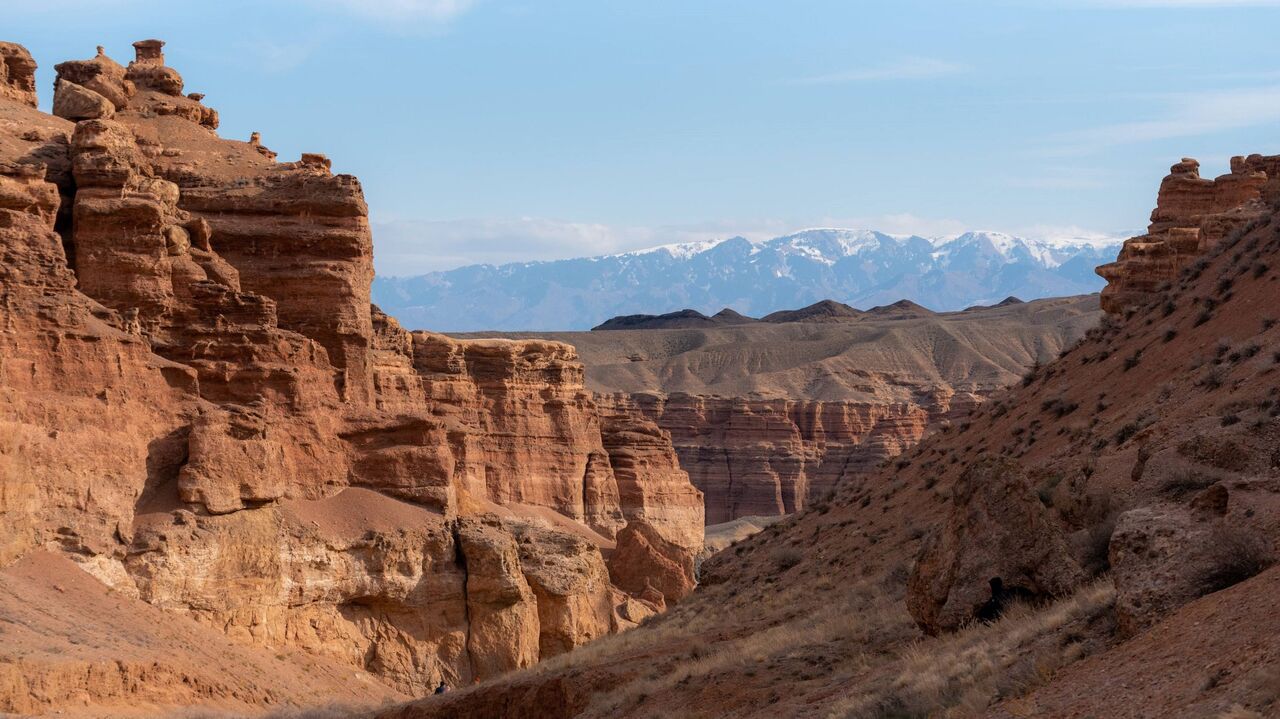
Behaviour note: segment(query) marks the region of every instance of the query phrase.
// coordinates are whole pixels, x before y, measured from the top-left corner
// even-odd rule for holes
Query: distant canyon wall
[[[747,516],[772,516],[799,511],[825,496],[842,477],[864,473],[920,441],[937,423],[962,416],[983,400],[983,394],[941,388],[921,389],[916,402],[876,402],[729,398],[676,394],[666,397],[652,393],[600,395],[597,400],[603,409],[650,420],[669,433],[682,467],[705,496],[707,525],[719,524]]]

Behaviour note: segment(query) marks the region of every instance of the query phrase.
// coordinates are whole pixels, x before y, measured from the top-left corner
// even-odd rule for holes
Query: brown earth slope
[[[536,669],[380,714],[385,719],[440,717],[806,717],[993,716],[1258,717],[1280,712],[1273,616],[1277,568],[1272,570],[1280,524],[1280,210],[1269,203],[1256,219],[1225,235],[1150,298],[1112,316],[1056,360],[871,475],[843,482],[830,502],[799,513],[714,556],[703,567],[703,585],[684,604],[634,632],[595,643]]]
[[[161,41],[135,42],[136,59],[125,67],[105,55],[59,64],[52,115],[36,110],[33,59],[21,46],[0,42],[0,522],[0,569],[7,592],[0,601],[0,712],[171,715],[183,705],[231,706],[250,711],[351,700],[369,703],[494,676],[630,626],[691,592],[702,544],[703,500],[676,462],[668,436],[650,422],[601,410],[583,385],[585,372],[572,346],[549,341],[460,341],[424,332],[409,333],[369,304],[373,244],[361,184],[314,153],[283,163],[254,135],[246,143],[217,136],[218,117],[164,60]],[[58,579],[52,595],[33,566]]]
[[[1097,297],[1083,296],[936,314],[906,303],[827,321],[808,321],[804,310],[801,319],[712,328],[624,330],[520,335],[564,342],[576,347],[587,368],[586,382],[603,407],[652,421],[671,434],[682,467],[706,497],[706,521],[710,526],[743,517],[787,514],[803,508],[827,493],[842,475],[869,471],[881,460],[901,453],[943,422],[966,413],[986,397],[1016,381],[1032,364],[1049,361],[1098,321]]]

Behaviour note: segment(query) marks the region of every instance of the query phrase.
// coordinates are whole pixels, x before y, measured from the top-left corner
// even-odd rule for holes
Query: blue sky
[[[199,3],[146,0],[6,0],[4,39],[24,43],[39,61],[42,102],[49,103],[54,63],[91,56],[99,43],[117,60],[128,61],[136,38],[164,38],[169,63],[223,115],[222,135],[244,139],[254,130],[286,160],[306,151],[326,152],[338,170],[360,176],[374,217],[377,267],[383,274],[410,274],[464,264],[575,256],[738,234],[760,239],[803,227],[836,225],[933,234],[979,228],[1038,235],[1120,232],[1145,226],[1159,180],[1182,155],[1200,158],[1206,176],[1224,172],[1230,154],[1280,153],[1280,0],[809,1],[699,0],[293,0]]]

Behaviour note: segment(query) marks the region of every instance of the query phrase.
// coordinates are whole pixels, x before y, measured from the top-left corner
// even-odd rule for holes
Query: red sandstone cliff
[[[218,118],[164,61],[161,42],[143,41],[127,68],[105,56],[59,64],[53,116],[35,110],[34,62],[19,45],[0,46],[0,567],[56,549],[112,589],[120,601],[141,601],[249,646],[304,655],[331,668],[350,695],[372,675],[383,687],[364,696],[426,692],[443,679],[454,686],[523,666],[631,625],[692,590],[703,521],[702,497],[678,467],[667,435],[648,422],[620,423],[595,405],[572,346],[546,341],[462,341],[406,331],[369,304],[373,244],[360,184],[317,154],[282,163],[255,138],[242,143],[217,137]],[[129,701],[129,692],[78,679],[54,658],[43,665],[62,678],[43,694],[9,682],[0,691],[0,711],[44,711],[81,697]],[[176,651],[159,695],[178,703],[209,699],[256,704],[252,678],[233,668],[218,689],[182,688]],[[285,676],[267,690],[280,702],[298,702],[302,686]],[[92,661],[130,660],[123,648]]]
[[[645,393],[602,395],[598,402],[610,410],[647,418],[669,433],[682,467],[705,496],[707,525],[717,524],[748,516],[774,516],[796,512],[825,497],[842,477],[862,474],[918,442],[942,421],[961,415],[983,400],[982,395],[940,387],[921,391],[916,401],[878,401],[729,398],[675,394],[668,397]]]
[[[1200,178],[1198,161],[1187,157],[1174,165],[1161,183],[1147,234],[1127,240],[1116,262],[1099,267],[1096,272],[1109,282],[1102,294],[1103,310],[1118,312],[1156,297],[1176,279],[1180,271],[1216,247],[1232,232],[1266,215],[1268,205],[1280,200],[1280,157],[1251,155],[1232,157],[1229,173],[1212,180]]]

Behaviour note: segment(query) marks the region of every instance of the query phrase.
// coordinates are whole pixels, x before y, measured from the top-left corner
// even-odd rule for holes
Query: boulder
[[[1228,521],[1226,515],[1229,493],[1222,484],[1206,489],[1188,504],[1161,503],[1131,510],[1120,516],[1110,543],[1109,556],[1117,592],[1116,614],[1118,628],[1122,636],[1132,636],[1153,625],[1188,602],[1248,577],[1265,567],[1272,553],[1263,532]]]
[[[178,488],[183,502],[202,504],[209,513],[219,514],[231,512],[282,498],[296,470],[281,443],[272,438],[263,417],[247,412],[230,412],[211,409],[200,416],[193,425],[188,443],[190,458],[179,474]]]
[[[126,108],[130,100],[136,93],[136,88],[132,82],[126,79],[126,69],[104,54],[100,54],[90,60],[62,62],[55,66],[58,80],[77,85],[94,92],[110,101],[114,110],[118,111]]]
[[[1063,534],[1032,489],[1026,475],[1015,461],[984,455],[961,476],[953,491],[952,508],[946,523],[925,539],[908,581],[906,600],[908,610],[922,629],[931,635],[959,628],[994,606],[998,613],[1001,603],[1012,597],[1039,598],[1067,594],[1084,579],[1084,572],[1072,556]]]
[[[53,106],[53,115],[74,121],[97,119],[110,119],[115,113],[115,106],[107,98],[92,90],[60,79],[56,85]]]

